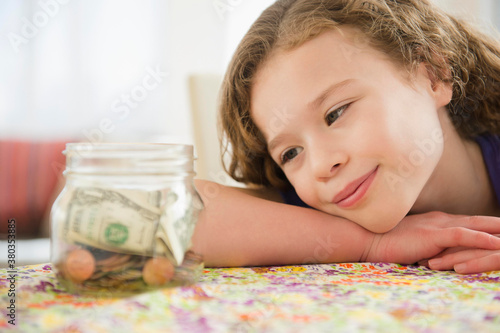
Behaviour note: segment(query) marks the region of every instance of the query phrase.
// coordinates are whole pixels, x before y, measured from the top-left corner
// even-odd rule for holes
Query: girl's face
[[[386,58],[384,54],[365,44],[352,42],[357,39],[355,29],[343,28],[324,33],[290,52],[278,51],[269,58],[258,72],[252,90],[251,111],[253,119],[266,138],[269,153],[282,169],[302,200],[312,207],[330,214],[347,218],[374,232],[385,232],[393,228],[410,210],[419,199],[419,195],[430,179],[443,151],[442,129],[438,115],[451,99],[451,88],[431,78],[422,63],[411,81],[406,73]]]

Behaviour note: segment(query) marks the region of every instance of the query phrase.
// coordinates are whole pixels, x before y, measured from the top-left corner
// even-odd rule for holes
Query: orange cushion
[[[7,221],[13,217],[16,221],[16,237],[35,237],[39,235],[42,222],[52,203],[57,183],[61,178],[65,163],[65,158],[62,154],[66,141],[48,142],[6,141],[0,141],[0,234],[7,234]]]

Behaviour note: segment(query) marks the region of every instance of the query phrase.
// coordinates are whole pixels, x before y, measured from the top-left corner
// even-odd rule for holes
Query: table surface
[[[18,267],[15,285],[11,286],[7,269],[0,270],[0,331],[12,329],[23,332],[382,332],[500,332],[500,272],[469,275],[460,275],[453,272],[432,271],[422,267],[380,263],[349,263],[338,264],[206,269],[196,285],[157,290],[123,298],[103,298],[73,295],[62,290],[49,264]],[[15,306],[15,327],[9,323],[8,308],[12,299]],[[9,290],[12,286],[16,297],[9,297]]]

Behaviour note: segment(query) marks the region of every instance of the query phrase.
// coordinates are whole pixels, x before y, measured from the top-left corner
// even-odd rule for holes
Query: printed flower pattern
[[[9,325],[6,306],[11,302],[8,293],[10,283],[6,269],[0,270],[0,331],[46,332],[304,332],[500,332],[500,272],[469,275],[461,275],[451,272],[432,271],[423,267],[381,263],[343,263],[337,264],[205,269],[200,281],[194,285],[159,290],[128,297],[99,297],[73,295],[65,292],[53,274],[50,264],[19,267],[16,279],[16,326]]]

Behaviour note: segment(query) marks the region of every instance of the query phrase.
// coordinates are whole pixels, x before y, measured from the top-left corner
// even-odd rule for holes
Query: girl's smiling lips
[[[348,184],[348,185],[333,198],[332,202],[342,208],[347,208],[352,206],[364,197],[365,194],[369,188],[375,177],[378,169],[378,165],[377,167],[366,174]]]

